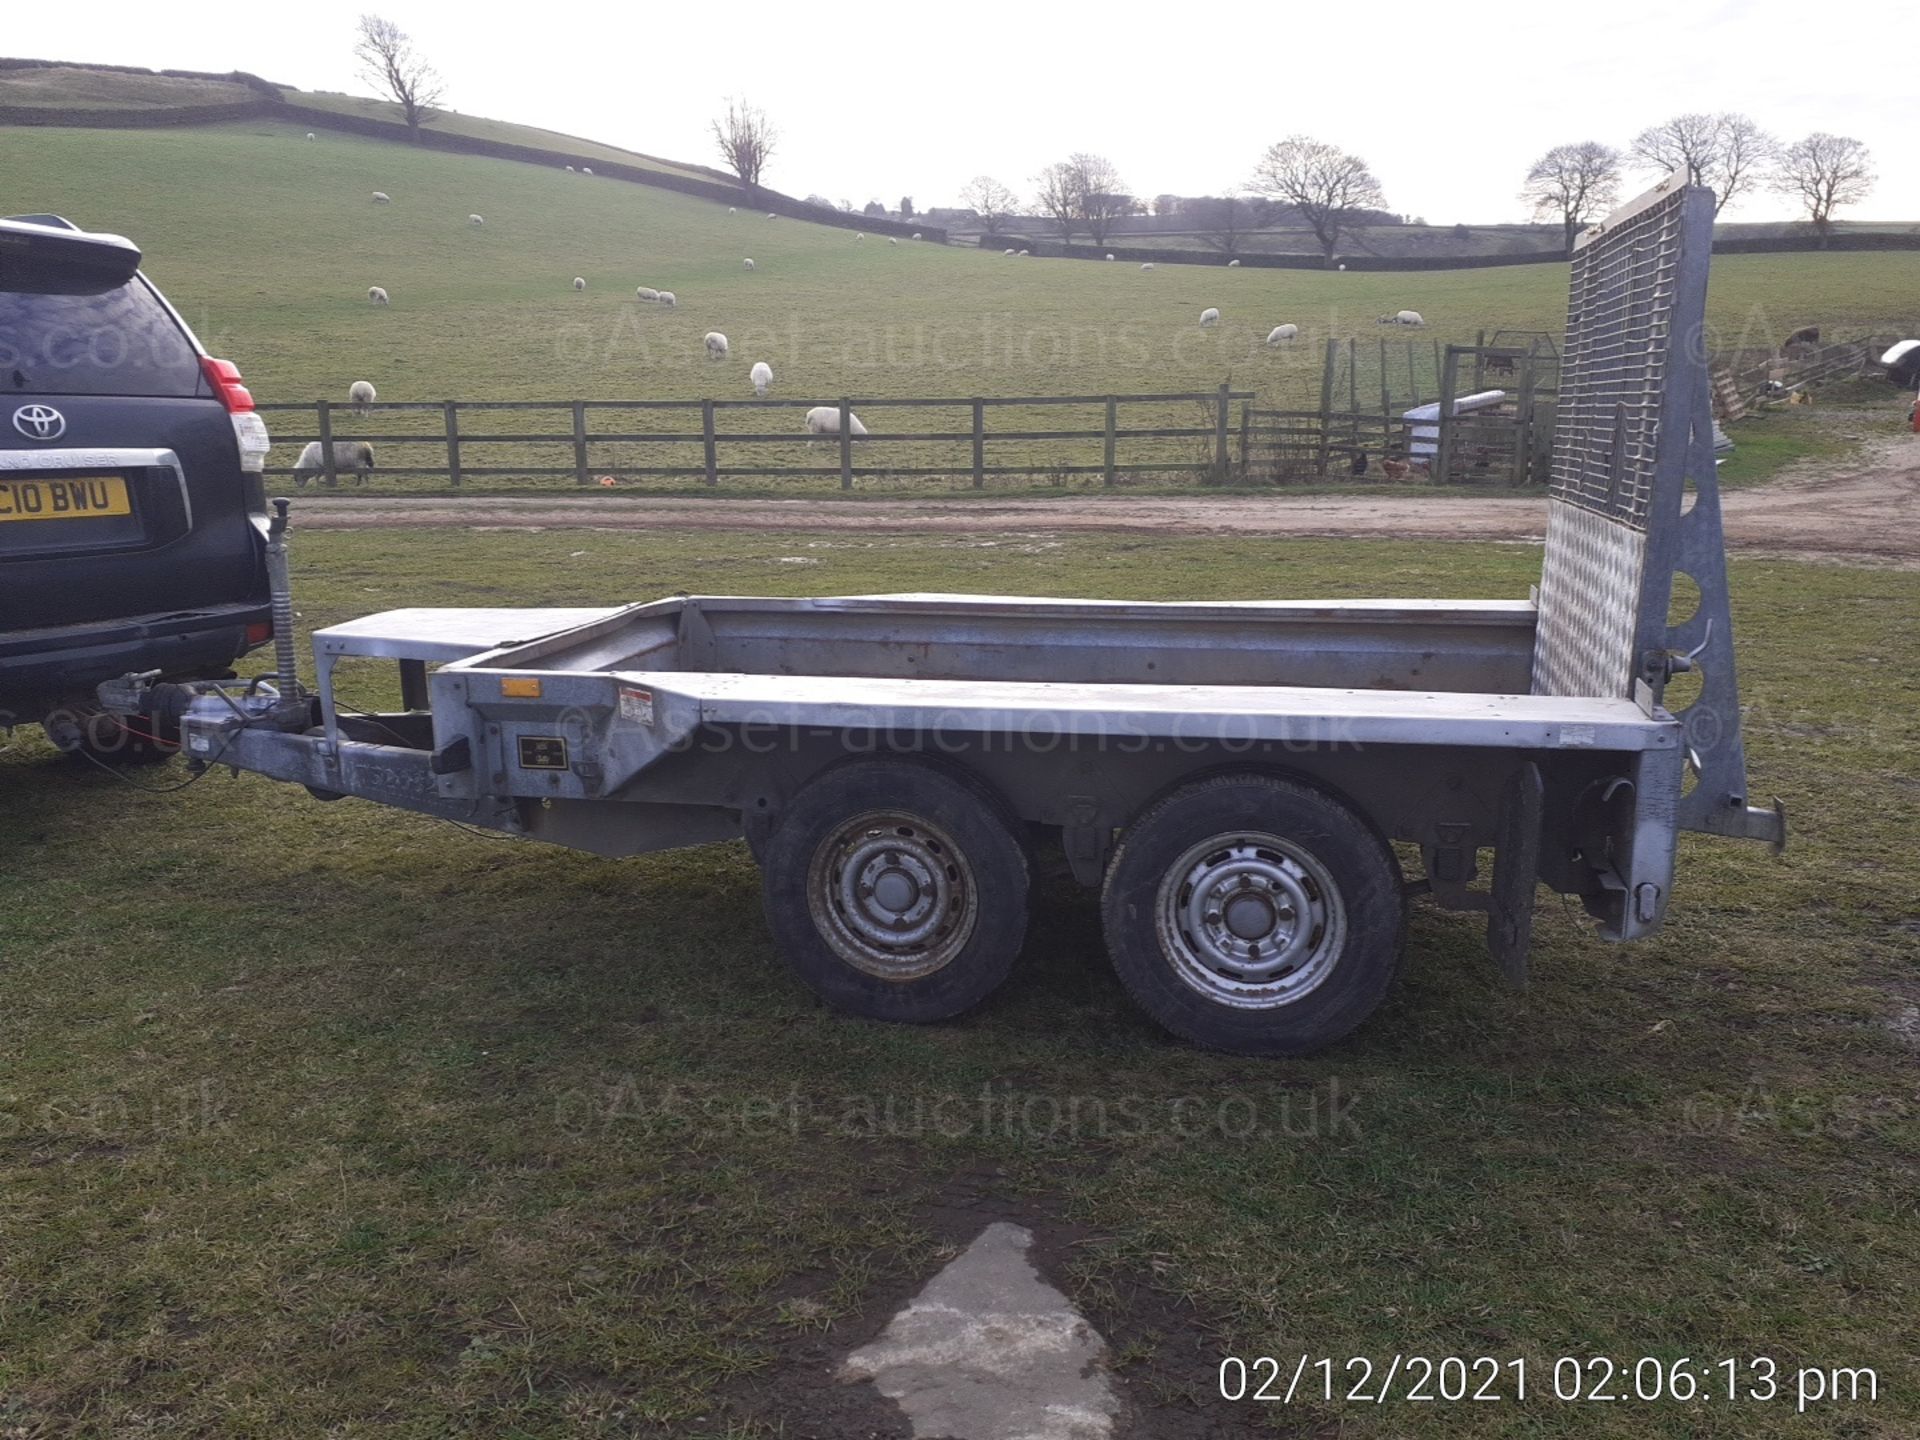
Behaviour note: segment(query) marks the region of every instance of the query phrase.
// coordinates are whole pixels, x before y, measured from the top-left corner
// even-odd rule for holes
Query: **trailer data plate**
[[[518,766],[526,770],[563,771],[569,768],[569,755],[566,739],[558,736],[523,735],[517,738]]]

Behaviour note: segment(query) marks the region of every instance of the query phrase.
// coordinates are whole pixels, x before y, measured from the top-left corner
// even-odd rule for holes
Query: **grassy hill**
[[[138,239],[154,276],[215,352],[236,358],[263,401],[343,397],[352,379],[371,378],[385,400],[746,397],[751,363],[767,359],[783,397],[985,395],[1206,390],[1228,379],[1276,404],[1317,399],[1323,339],[1357,335],[1364,349],[1408,337],[1376,326],[1376,315],[1412,306],[1430,321],[1419,342],[1470,341],[1480,330],[1561,328],[1566,277],[1561,265],[1414,274],[1352,274],[1048,261],[851,234],[610,179],[329,133],[308,144],[301,129],[263,120],[194,128],[9,130],[0,141],[0,210],[54,212]],[[1715,264],[1711,309],[1717,347],[1771,343],[1802,323],[1823,323],[1830,335],[1920,327],[1920,253],[1725,257]],[[1270,326],[1299,323],[1302,342],[1274,351],[1261,343]],[[701,337],[712,329],[731,337],[731,359],[710,364]],[[636,303],[635,286],[675,290],[677,310]],[[1199,330],[1198,312],[1214,305],[1224,313],[1219,329]],[[370,284],[390,291],[390,309],[367,304]]]
[[[237,81],[207,77],[192,77],[68,66],[45,67],[0,71],[0,106],[57,109],[125,109],[139,111],[161,110],[178,107],[244,103],[258,98],[257,93]]]
[[[76,65],[23,63],[21,68],[0,69],[0,107],[53,112],[85,110],[100,115],[126,110],[131,125],[163,110],[244,104],[260,101],[263,91],[234,78]],[[672,175],[730,182],[730,177],[709,167],[673,161],[542,128],[442,111],[431,122],[432,131],[559,152],[588,161],[625,164]],[[397,104],[376,98],[321,91],[302,91],[283,84],[268,84],[266,93],[277,91],[288,104],[354,119],[404,125],[404,113]]]
[[[442,111],[429,123],[433,131],[562,152],[592,162],[603,161],[631,165],[668,174],[731,182],[731,177],[707,167],[672,161],[543,128]],[[347,116],[397,124],[404,123],[403,111],[394,102],[330,92],[285,91],[288,103]]]

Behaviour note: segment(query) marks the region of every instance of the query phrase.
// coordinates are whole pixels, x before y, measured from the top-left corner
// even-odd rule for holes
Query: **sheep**
[[[1228,262],[1227,268],[1238,268],[1242,262],[1236,257]]]
[[[1401,310],[1392,315],[1379,317],[1378,323],[1383,324],[1412,326],[1416,327],[1425,326],[1425,321],[1419,312],[1411,310]]]
[[[899,242],[898,237],[889,237],[889,244],[892,245],[897,246]]]
[[[305,141],[312,142],[316,140],[316,134],[313,132],[306,132],[305,137]]]
[[[1017,252],[1020,257],[1026,257],[1030,256],[1030,250],[1022,249]]]
[[[468,221],[471,226],[484,226],[484,218],[480,215],[476,213],[468,215]]]
[[[752,271],[756,268],[754,260],[750,257],[743,259],[743,268],[747,271]]]
[[[1289,323],[1275,326],[1269,333],[1265,342],[1270,346],[1277,346],[1285,342],[1291,341],[1297,338],[1299,333],[1298,324]]]
[[[776,217],[776,212],[768,212],[765,218],[769,221],[773,221]]]
[[[581,173],[588,176],[592,176],[594,172],[590,166],[583,166],[581,168]]]
[[[865,237],[864,232],[856,232],[853,238],[856,243],[864,241]]]
[[[1347,265],[1345,263],[1341,263],[1337,266],[1337,270],[1344,273],[1347,269]]]
[[[332,442],[332,455],[335,479],[345,473],[352,472],[359,483],[365,484],[375,466],[373,446],[364,441],[341,440]],[[311,479],[326,474],[320,442],[316,440],[308,443],[299,456],[293,472],[296,486],[303,488]]]
[[[716,361],[727,358],[729,351],[729,344],[726,336],[719,332],[708,332],[704,337],[704,345],[709,358]]]
[[[1113,253],[1110,252],[1105,254],[1104,259],[1106,261],[1115,261],[1116,257]]]
[[[636,296],[640,301],[648,303],[657,302],[660,298],[660,292],[653,288],[639,285],[636,289]]]
[[[374,191],[371,198],[373,204],[390,204],[390,197],[386,192]]]
[[[766,362],[762,361],[754,364],[750,372],[750,379],[757,397],[765,397],[774,377],[771,368]]]
[[[667,308],[675,308],[677,304],[677,298],[673,291],[660,290],[658,294],[658,302]]]
[[[377,286],[370,286],[368,292],[369,301],[376,306],[387,306],[390,302],[388,293],[384,288]]]
[[[732,215],[737,214],[737,207],[729,206],[727,214]]]
[[[1218,308],[1210,307],[1201,312],[1199,323],[1202,328],[1208,328],[1216,325],[1220,322],[1221,315]]]
[[[1003,255],[1009,257],[1015,256],[1015,250],[1011,248],[1008,248],[1003,251]]]
[[[583,291],[586,287],[586,282],[583,277],[575,276],[572,282],[572,287],[576,292]]]
[[[573,164],[568,164],[563,167],[567,173],[575,173],[576,168]]]
[[[840,409],[836,406],[816,406],[806,411],[805,422],[809,434],[813,436],[837,436],[840,432]],[[849,411],[849,430],[851,438],[865,438],[869,432],[858,416]]]
[[[377,391],[370,381],[358,380],[350,385],[348,395],[356,415],[364,416],[368,414],[372,405],[377,398]]]
[[[913,232],[910,238],[914,241],[920,241],[924,238],[922,232]]]
[[[1153,262],[1143,262],[1140,268],[1144,272],[1149,272],[1155,269]]]

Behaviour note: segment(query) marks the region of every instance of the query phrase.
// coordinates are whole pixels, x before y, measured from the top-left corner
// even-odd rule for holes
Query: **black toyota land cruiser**
[[[130,671],[157,670],[169,678],[225,676],[238,656],[272,638],[263,546],[266,522],[262,476],[269,436],[234,365],[207,355],[181,318],[141,273],[137,246],[120,236],[84,232],[54,215],[0,219],[0,727],[39,722],[58,746],[125,760],[168,754],[171,736],[132,735],[94,706],[95,684]]]

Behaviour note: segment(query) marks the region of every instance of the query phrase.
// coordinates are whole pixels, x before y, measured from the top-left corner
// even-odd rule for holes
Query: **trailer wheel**
[[[764,845],[762,854],[765,915],[784,956],[801,980],[837,1010],[880,1020],[920,1023],[949,1019],[982,1002],[1006,977],[1025,938],[1029,879],[1027,860],[1003,808],[985,788],[929,765],[906,759],[876,759],[834,767],[804,787]]]
[[[1141,1007],[1171,1032],[1204,1046],[1247,1056],[1301,1055],[1325,1048],[1357,1028],[1382,1002],[1397,969],[1403,935],[1403,901],[1397,863],[1373,830],[1347,807],[1319,791],[1279,777],[1235,773],[1192,782],[1154,804],[1129,827],[1108,871],[1101,904],[1108,947],[1119,976]]]

